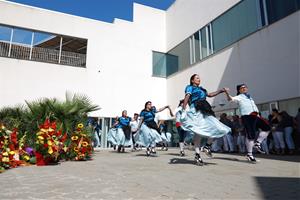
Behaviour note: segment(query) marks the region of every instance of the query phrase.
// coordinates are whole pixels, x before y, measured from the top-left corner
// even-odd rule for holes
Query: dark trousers
[[[180,144],[182,141],[183,143],[186,135],[186,131],[184,130],[179,126],[178,128],[177,126],[177,130],[179,135],[179,140]]]
[[[129,126],[123,126],[122,129],[125,135],[126,140],[130,140],[131,134],[131,127]]]
[[[254,140],[256,137],[256,132],[260,129],[264,131],[270,131],[271,128],[270,127],[267,121],[256,115],[244,115],[242,116],[241,117],[242,121],[245,128],[246,133],[246,137],[251,140]]]

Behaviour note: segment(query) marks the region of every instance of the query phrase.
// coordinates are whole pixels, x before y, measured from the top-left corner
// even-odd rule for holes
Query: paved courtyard
[[[121,154],[108,150],[101,150],[96,152],[93,160],[86,162],[63,162],[59,165],[42,167],[32,166],[8,170],[0,175],[0,200],[11,199],[300,199],[300,156],[260,156],[258,164],[251,164],[246,161],[244,156],[224,154],[214,154],[214,158],[210,159],[202,155],[206,164],[201,167],[194,164],[192,151],[187,151],[187,157],[178,157],[178,149],[171,149],[167,151],[158,151],[158,157],[146,157],[144,151],[129,152]]]

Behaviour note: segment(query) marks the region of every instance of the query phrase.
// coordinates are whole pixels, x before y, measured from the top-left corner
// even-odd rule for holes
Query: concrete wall
[[[113,24],[98,21],[32,7],[8,2],[0,1],[0,24],[4,24],[36,30],[88,39],[87,58],[87,68],[82,68],[28,61],[0,57],[0,88],[1,92],[0,107],[22,103],[26,100],[34,100],[43,97],[55,97],[63,99],[66,91],[85,94],[90,97],[93,102],[103,108],[94,115],[106,117],[120,115],[122,110],[127,109],[130,115],[141,110],[147,100],[151,100],[158,107],[166,105],[166,79],[152,77],[152,50],[165,51],[165,12],[138,4],[134,4],[134,18],[133,22],[116,19]]]
[[[243,39],[229,47],[211,56],[199,63],[197,63],[185,70],[175,74],[168,78],[167,83],[167,91],[168,103],[174,107],[178,104],[178,100],[184,97],[184,88],[189,82],[190,76],[195,73],[199,74],[202,80],[202,85],[210,92],[226,86],[232,90],[231,94],[235,95],[236,91],[235,86],[240,83],[246,83],[249,87],[249,91],[257,102],[255,103],[262,103],[276,100],[300,97],[300,84],[299,43],[300,27],[299,23],[300,15],[299,11]],[[223,94],[215,99],[211,99],[212,104],[217,106],[224,98]]]

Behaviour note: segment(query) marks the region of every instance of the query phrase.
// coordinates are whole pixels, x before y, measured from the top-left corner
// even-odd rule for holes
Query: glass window
[[[300,9],[300,0],[266,0],[266,5],[267,9],[268,17],[269,24],[273,23],[295,12]]]
[[[23,45],[31,46],[32,36],[32,31],[27,30],[23,29],[15,28],[13,30],[13,34],[12,43],[16,44]]]
[[[166,77],[166,61],[167,63],[166,58],[166,54],[158,52],[153,52],[152,61],[153,69],[152,67],[153,71],[153,76],[164,77]]]
[[[212,22],[213,38],[213,42],[214,50],[217,51],[225,47],[230,45],[251,33],[257,30],[261,27],[261,20],[259,11],[260,5],[258,1],[254,0],[244,0],[228,11],[222,15]]]
[[[8,56],[9,52],[10,41],[11,37],[12,28],[0,25],[0,56]]]
[[[167,73],[166,75],[168,76],[174,73],[178,72],[179,68],[178,70],[179,63],[178,56],[170,55],[171,54],[166,54],[166,73]]]
[[[194,35],[194,44],[195,54],[195,58],[196,62],[200,61],[201,57],[200,59],[200,41],[199,32],[196,32]]]
[[[55,35],[47,33],[35,32],[34,33],[33,46],[32,51],[31,60],[44,62],[53,63],[58,63],[59,59],[60,40],[60,36]]]
[[[201,46],[202,58],[204,58],[208,56],[208,52],[207,54],[208,51],[207,40],[208,42],[207,37],[206,28],[202,28],[200,32],[201,32]]]
[[[175,61],[176,60],[178,64],[178,70],[181,70],[187,68],[190,64],[190,57],[191,59],[190,50],[190,38],[188,38],[185,40],[173,49],[172,50],[168,52],[168,55],[172,56],[171,59],[173,61]]]
[[[279,101],[279,109],[280,111],[284,111],[288,112],[291,116],[296,116],[297,113],[299,108],[300,108],[300,98],[294,98],[296,99],[291,99],[287,100]]]
[[[31,50],[32,36],[33,32],[28,30],[16,28],[14,28],[13,31],[12,41],[10,57],[14,58],[23,59],[29,59]]]
[[[86,66],[86,55],[87,45],[87,41],[86,39],[82,39],[71,37],[63,36],[62,43],[62,49],[60,59],[60,63],[66,65],[70,65],[75,66],[82,67]]]

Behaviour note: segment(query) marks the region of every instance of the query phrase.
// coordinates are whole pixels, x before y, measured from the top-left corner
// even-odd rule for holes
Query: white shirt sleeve
[[[242,100],[241,99],[239,96],[235,96],[231,98],[233,99],[230,101],[237,102],[237,103]]]

